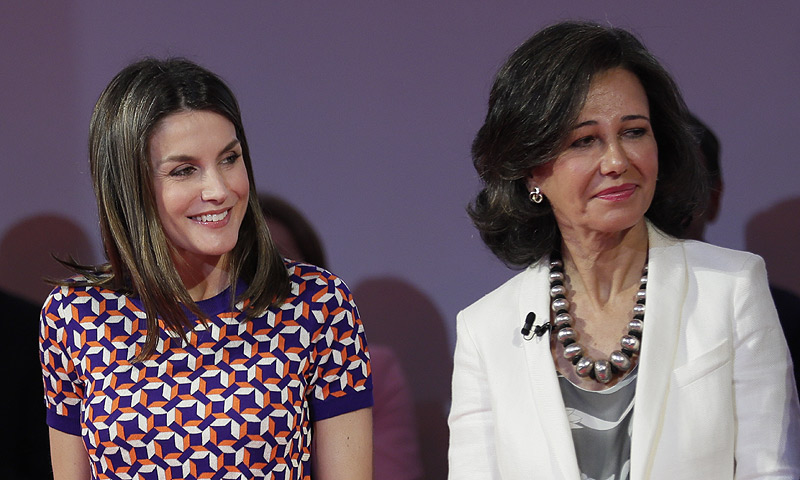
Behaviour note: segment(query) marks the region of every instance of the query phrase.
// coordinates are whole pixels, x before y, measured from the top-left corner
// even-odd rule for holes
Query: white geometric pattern
[[[331,416],[371,405],[371,378],[363,327],[349,291],[340,279],[316,267],[292,263],[288,265],[293,294],[284,305],[246,323],[240,310],[230,311],[228,293],[199,303],[210,317],[205,325],[200,321],[188,334],[189,344],[162,331],[154,356],[142,363],[130,364],[145,340],[145,316],[136,300],[97,287],[56,288],[47,301],[41,324],[41,354],[44,370],[49,423],[54,427],[82,436],[92,462],[93,478],[149,479],[190,478],[310,478],[311,416]]]

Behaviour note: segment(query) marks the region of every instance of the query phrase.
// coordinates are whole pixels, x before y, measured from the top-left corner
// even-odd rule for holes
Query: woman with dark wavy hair
[[[677,239],[706,198],[707,181],[689,125],[686,107],[672,78],[636,37],[625,30],[581,22],[564,22],[545,28],[516,49],[498,73],[490,95],[488,114],[473,143],[473,160],[484,186],[468,210],[486,245],[507,265],[525,268],[517,276],[458,314],[451,417],[450,479],[560,479],[797,478],[800,473],[800,408],[792,380],[792,366],[769,293],[763,261],[755,255]]]
[[[255,189],[251,159],[238,104],[229,87],[216,75],[190,61],[145,59],[123,69],[102,92],[91,119],[89,149],[91,170],[107,263],[94,266],[64,262],[79,274],[55,287],[41,311],[40,348],[55,479],[120,478],[302,478],[371,479],[371,375],[363,326],[349,290],[339,278],[318,267],[283,259],[271,240]]]

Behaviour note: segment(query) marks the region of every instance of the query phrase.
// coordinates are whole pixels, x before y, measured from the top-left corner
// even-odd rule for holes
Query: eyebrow
[[[626,115],[621,118],[622,122],[627,121],[639,119],[643,119],[650,122],[650,118],[643,115],[634,114],[630,115]],[[585,126],[596,125],[598,122],[594,120],[587,120],[589,121],[582,122],[572,127],[571,130],[575,130]]]
[[[173,162],[177,163],[194,160],[194,157],[190,155],[179,154],[175,155],[168,156],[162,159],[158,160],[158,164],[163,164]],[[233,140],[220,150],[221,151],[217,154],[220,155],[232,149],[241,143],[238,138]]]

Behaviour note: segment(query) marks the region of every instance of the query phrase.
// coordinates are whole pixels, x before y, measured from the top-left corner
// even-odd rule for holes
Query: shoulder
[[[693,240],[679,240],[685,253],[687,265],[692,270],[707,270],[710,274],[714,272],[727,275],[734,275],[764,268],[764,260],[759,256],[749,252],[731,249]]]
[[[50,348],[73,350],[78,349],[87,339],[88,332],[93,332],[92,335],[107,327],[109,319],[114,318],[119,321],[113,323],[125,330],[124,334],[129,335],[131,331],[128,327],[131,321],[144,316],[143,312],[124,294],[97,286],[75,285],[66,284],[53,289],[43,305],[39,322],[40,342]]]
[[[86,278],[77,276],[69,279],[61,285],[54,288],[45,301],[43,308],[43,315],[54,315],[66,319],[71,319],[76,316],[81,316],[90,314],[95,316],[107,310],[120,310],[124,308],[133,306],[128,297],[120,292],[94,285],[85,285]]]
[[[357,323],[358,315],[351,291],[342,279],[330,272],[314,265],[290,261],[286,263],[290,284],[290,293],[279,309],[283,311],[290,310],[297,312],[302,311],[301,316],[310,318],[315,322],[322,322],[337,321],[344,318],[348,321]]]
[[[728,274],[734,274],[755,269],[763,269],[764,263],[762,258],[755,254],[748,252],[735,250],[705,243],[697,241],[686,241],[685,246],[687,257],[687,262],[690,266],[706,268],[715,271]]]
[[[80,275],[76,275],[62,281],[61,285],[55,286],[51,292],[50,296],[89,295],[101,296],[106,298],[119,297],[125,297],[124,293],[100,285],[94,284],[86,277]]]
[[[755,254],[730,249],[692,240],[671,239],[660,246],[655,247],[651,244],[649,265],[650,269],[648,288],[653,287],[658,291],[684,291],[687,301],[695,302],[696,308],[705,309],[713,307],[712,311],[723,312],[725,308],[738,309],[748,305],[771,306],[772,301],[768,289],[766,268],[763,260]],[[726,318],[733,319],[733,313]],[[715,318],[722,318],[715,314]]]
[[[688,269],[697,271],[701,270],[710,273],[735,274],[764,268],[764,262],[758,255],[748,252],[731,249],[699,241],[678,239],[651,227],[650,236],[650,249],[651,261],[670,256],[677,253],[683,254]]]
[[[304,263],[292,261],[287,261],[286,266],[291,288],[291,296],[295,297],[309,295],[313,295],[321,291],[326,291],[335,290],[345,293],[350,297],[350,290],[342,279],[330,272],[320,267]]]

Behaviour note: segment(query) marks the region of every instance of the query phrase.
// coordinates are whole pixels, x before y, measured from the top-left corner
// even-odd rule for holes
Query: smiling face
[[[528,179],[529,191],[538,186],[550,203],[560,230],[564,236],[592,233],[617,233],[641,223],[654,195],[658,170],[658,157],[656,141],[652,130],[647,96],[637,77],[628,70],[616,68],[598,74],[592,79],[585,103],[575,124],[569,133],[565,148],[554,160],[534,169]]]
[[[178,271],[203,265],[218,266],[225,254],[229,253],[237,243],[239,230],[247,208],[249,189],[249,179],[242,155],[242,150],[233,124],[223,116],[209,111],[186,111],[169,115],[160,121],[151,136],[148,149],[153,175],[153,184],[158,212],[165,233],[177,256],[174,260]]]

